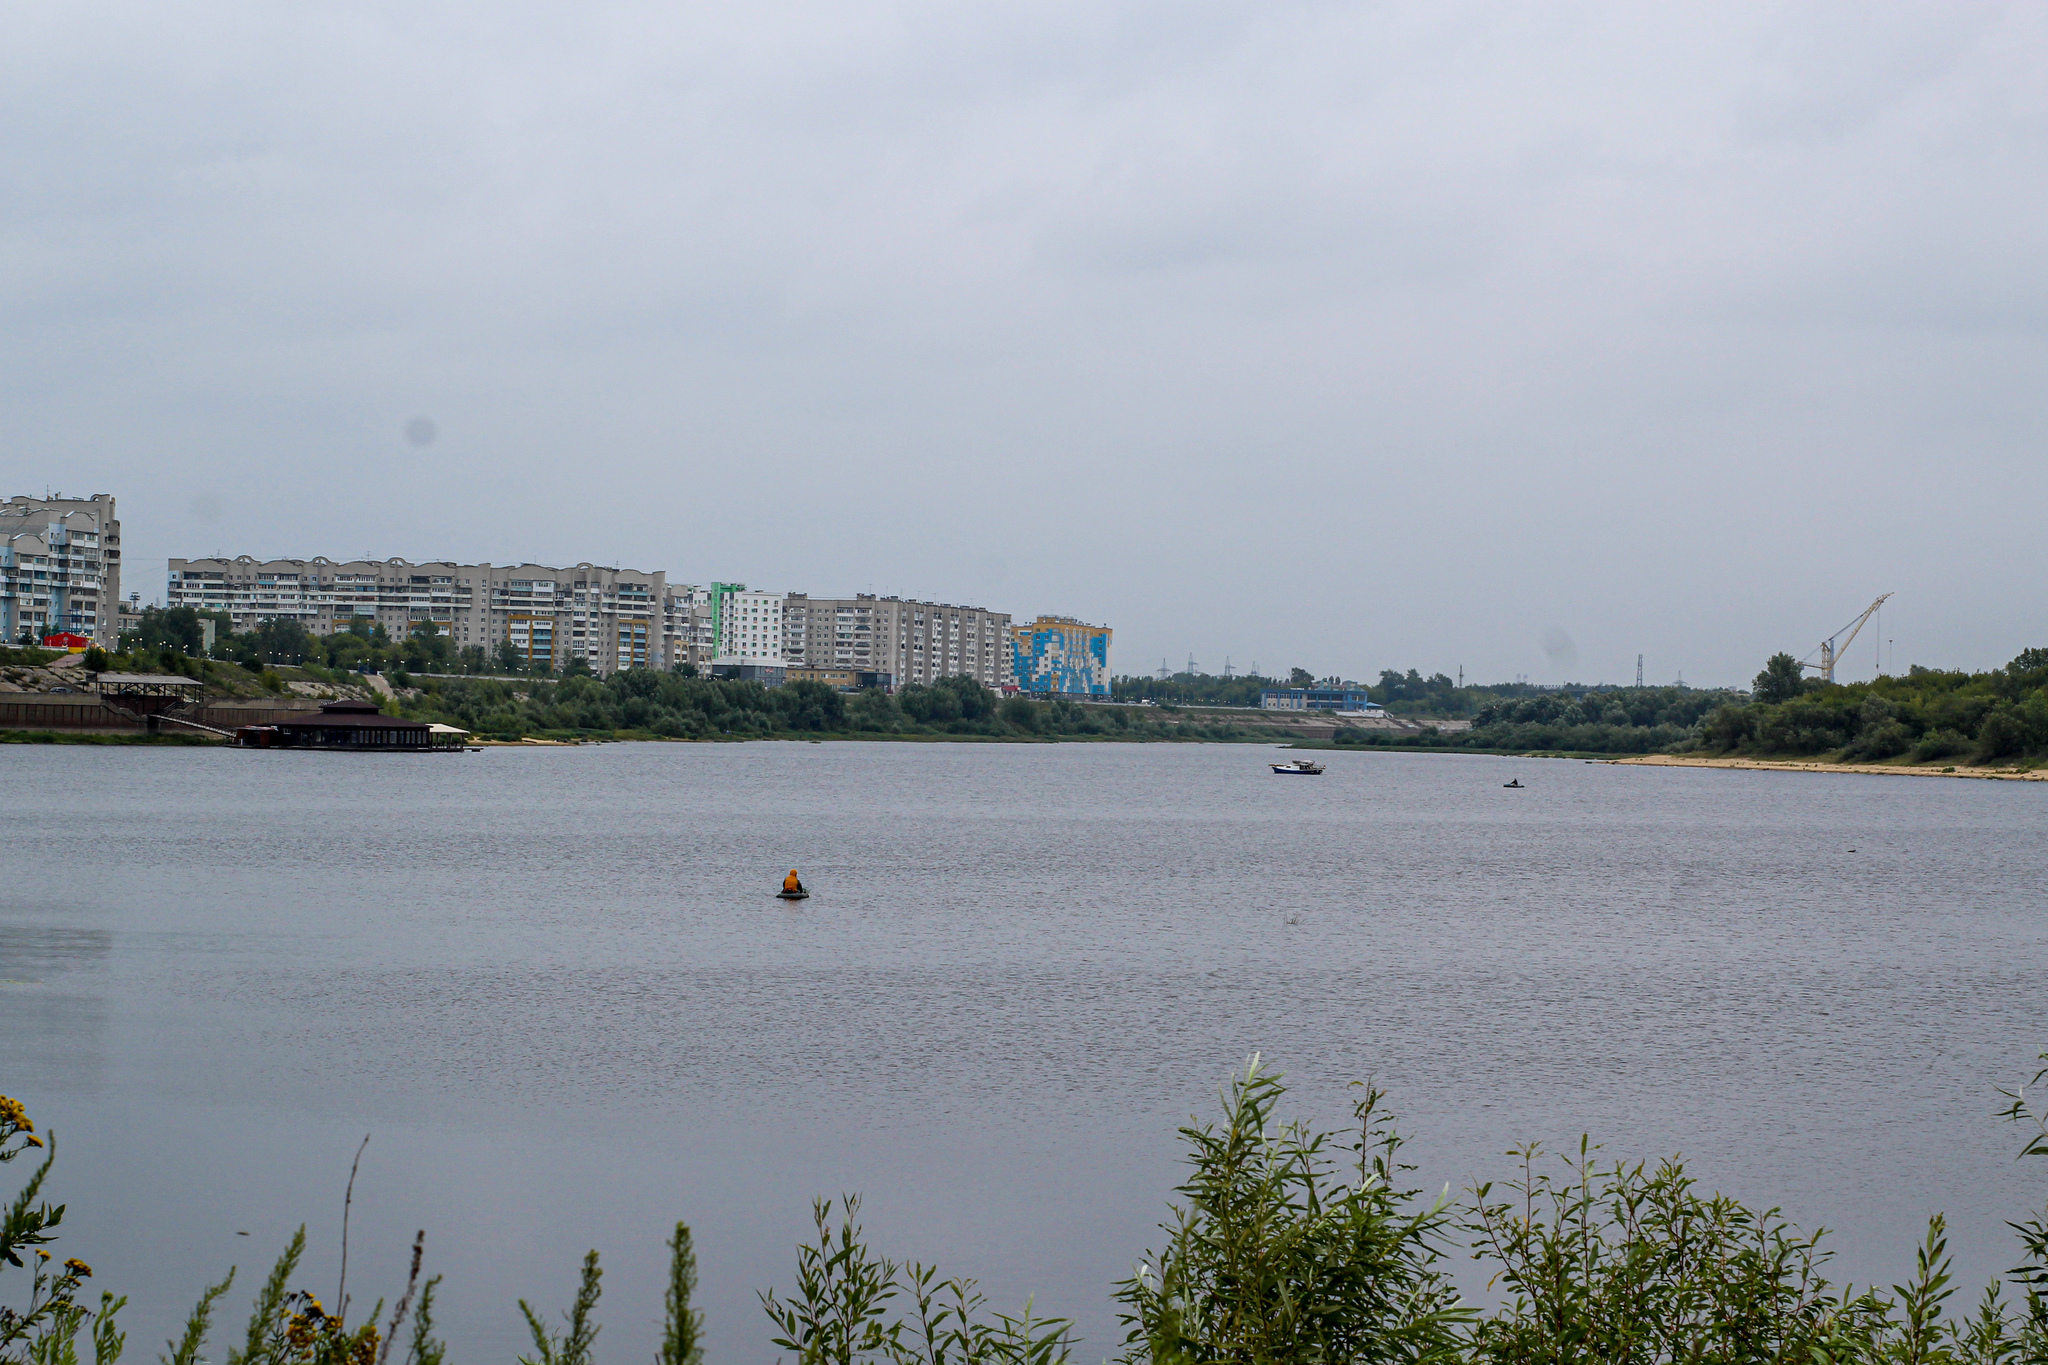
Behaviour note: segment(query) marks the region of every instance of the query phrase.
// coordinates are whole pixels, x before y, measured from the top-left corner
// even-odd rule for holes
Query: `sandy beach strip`
[[[1618,758],[1606,761],[1629,765],[1674,766],[1800,772],[1874,774],[2031,781],[2048,781],[2048,770],[2024,770],[1940,765],[1899,766],[1882,764],[1850,764],[1803,760],[1774,760],[1724,756],[1714,757],[1652,754]]]

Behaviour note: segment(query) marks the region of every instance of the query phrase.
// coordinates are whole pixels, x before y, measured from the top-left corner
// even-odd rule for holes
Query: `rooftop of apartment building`
[[[407,569],[446,566],[455,566],[472,569],[491,569],[512,570],[530,568],[561,572],[576,570],[609,573],[630,573],[651,576],[657,572],[584,562],[567,565],[546,565],[529,560],[503,562],[446,560],[412,561],[396,556],[387,558],[361,557],[339,560],[320,555],[308,558],[280,557],[261,559],[248,555],[229,556],[216,554],[211,556],[173,557],[170,562],[176,564],[229,564],[259,566],[286,564],[317,567],[377,566]]]
[[[935,602],[925,599],[905,598],[895,594],[881,595],[870,593],[855,593],[848,595],[838,596],[818,594],[815,600],[822,601],[888,602],[935,609],[986,612],[992,614],[1005,614],[980,606]],[[813,594],[789,591],[785,596],[792,599],[811,599]]]
[[[47,506],[66,503],[81,504],[103,503],[112,504],[115,500],[112,494],[96,493],[86,497],[69,497],[59,492],[42,498],[37,498],[30,495],[14,495],[4,504],[0,504],[0,514],[18,511],[22,508]]]

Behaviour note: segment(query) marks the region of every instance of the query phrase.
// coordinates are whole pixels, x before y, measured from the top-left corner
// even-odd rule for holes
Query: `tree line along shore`
[[[1914,667],[1904,674],[1844,685],[1806,677],[1798,661],[1783,652],[1769,659],[1747,693],[1677,687],[1560,689],[1475,699],[1470,730],[1409,735],[1360,730],[1340,732],[1320,748],[1379,747],[1418,750],[1544,754],[1731,766],[1826,768],[1837,771],[1944,771],[1973,775],[2028,775],[2048,766],[2048,649],[2030,648],[1999,669],[1975,673]]]
[[[395,641],[376,626],[319,638],[275,622],[219,638],[209,656],[200,655],[197,614],[177,608],[148,615],[118,655],[89,651],[85,668],[186,674],[217,696],[373,695],[393,713],[458,726],[486,738],[714,740],[784,738],[1297,742],[1311,747],[1615,757],[1665,756],[1694,762],[1785,761],[1853,768],[2031,772],[2048,762],[2048,649],[2026,649],[2003,668],[1974,673],[1914,667],[1902,675],[1843,685],[1812,678],[1786,653],[1771,657],[1748,690],[1660,687],[1457,685],[1447,676],[1385,670],[1368,691],[1387,719],[1256,710],[1259,691],[1306,680],[1200,675],[1118,679],[1110,702],[1000,695],[966,677],[851,694],[808,681],[771,689],[756,682],[643,669],[596,677],[579,660],[562,674],[461,674],[463,655],[429,628]],[[51,661],[45,650],[0,650],[0,682]]]

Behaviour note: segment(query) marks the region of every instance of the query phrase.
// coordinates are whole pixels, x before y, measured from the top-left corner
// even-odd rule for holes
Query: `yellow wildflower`
[[[30,1147],[41,1148],[45,1145],[41,1139],[31,1134],[25,1139],[26,1145]]]
[[[47,1260],[51,1258],[51,1253],[46,1249],[38,1249],[37,1254],[40,1259]]]
[[[71,1258],[64,1262],[65,1268],[72,1273],[82,1278],[89,1278],[92,1274],[91,1266],[77,1258]]]

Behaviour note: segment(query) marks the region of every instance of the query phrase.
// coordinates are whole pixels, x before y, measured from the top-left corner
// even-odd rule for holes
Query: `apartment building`
[[[778,593],[748,589],[744,584],[712,583],[707,595],[707,615],[713,631],[712,658],[713,666],[781,669],[786,663],[784,639],[784,597]]]
[[[712,594],[708,588],[691,585],[672,585],[663,603],[664,634],[667,641],[667,657],[673,667],[687,665],[702,671],[707,670],[714,657],[717,631],[712,608]]]
[[[11,642],[70,632],[110,649],[118,642],[120,590],[120,527],[112,494],[96,494],[84,499],[65,499],[61,494],[46,499],[16,496],[0,507],[0,640]]]
[[[785,654],[791,667],[846,670],[887,674],[895,685],[930,682],[944,676],[970,676],[995,691],[1009,681],[1008,615],[979,608],[863,594],[841,599],[814,598],[793,592],[784,600]]]
[[[1040,615],[1032,624],[1014,626],[1009,631],[1014,679],[1019,690],[1035,694],[1105,698],[1110,694],[1109,648],[1112,628],[1087,624],[1070,617]]]
[[[494,653],[508,642],[524,665],[544,664],[558,671],[579,657],[600,675],[631,667],[669,667],[672,659],[666,575],[583,563],[571,567],[411,562],[401,558],[339,562],[322,557],[260,561],[243,555],[232,559],[170,559],[167,604],[227,612],[236,630],[246,630],[273,616],[293,619],[317,635],[347,629],[359,617],[380,625],[398,639],[428,620],[458,648],[477,646]]]

